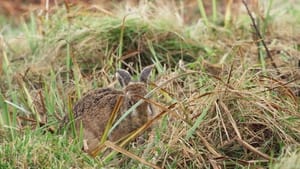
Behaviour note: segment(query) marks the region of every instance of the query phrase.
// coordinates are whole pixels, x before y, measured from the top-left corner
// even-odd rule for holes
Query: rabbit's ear
[[[153,69],[154,65],[152,65],[145,67],[141,72],[140,77],[140,81],[146,83],[147,82],[152,69]]]
[[[129,72],[123,69],[119,69],[119,71],[118,69],[116,75],[119,82],[122,87],[127,86],[131,80],[131,76]]]

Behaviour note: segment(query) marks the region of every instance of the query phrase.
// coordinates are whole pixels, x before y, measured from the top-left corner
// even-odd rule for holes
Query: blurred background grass
[[[101,2],[67,1],[1,1],[0,29],[1,68],[0,75],[1,82],[0,112],[0,168],[97,168],[101,167],[144,168],[143,159],[160,168],[246,168],[250,167],[296,168],[300,137],[299,105],[300,77],[299,68],[300,20],[299,1],[247,1],[259,29],[271,53],[276,67],[271,62],[254,30],[250,19],[241,1],[144,1],[105,1]],[[162,88],[154,94],[152,99],[166,107],[173,103],[177,103],[162,119],[156,122],[143,144],[131,143],[125,149],[139,156],[139,160],[127,155],[115,155],[110,158],[104,154],[92,158],[81,151],[82,144],[80,140],[69,137],[67,131],[62,134],[55,133],[64,115],[72,111],[72,105],[87,91],[98,87],[115,86],[114,74],[116,69],[121,67],[129,70],[134,74],[143,67],[150,64],[155,64],[155,71],[150,82]]]

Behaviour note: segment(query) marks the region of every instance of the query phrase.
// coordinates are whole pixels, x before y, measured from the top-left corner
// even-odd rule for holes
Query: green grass
[[[124,17],[122,11],[113,16],[106,15],[101,12],[92,12],[83,7],[73,6],[69,12],[62,8],[55,9],[48,19],[43,16],[38,17],[32,12],[28,21],[14,27],[1,17],[1,24],[13,29],[4,29],[0,35],[1,66],[0,77],[0,168],[98,168],[102,167],[139,168],[147,168],[142,159],[160,168],[211,168],[215,165],[225,168],[249,168],[253,167],[290,168],[297,166],[298,152],[300,141],[299,94],[295,93],[299,88],[299,69],[297,65],[299,53],[299,22],[300,13],[296,5],[290,4],[281,5],[278,1],[271,1],[260,19],[260,29],[275,59],[281,73],[279,76],[266,57],[264,49],[254,41],[250,18],[245,14],[227,19],[237,19],[227,23],[225,27],[217,24],[223,22],[217,1],[212,1],[212,18],[206,14],[201,0],[197,4],[205,24],[199,23],[183,24],[173,16],[160,13],[165,8],[149,6],[149,13],[134,13]],[[153,93],[151,100],[168,110],[159,120],[155,120],[151,130],[144,132],[145,143],[132,142],[122,148],[138,156],[138,158],[114,152],[110,154],[100,154],[95,158],[83,153],[81,136],[72,137],[72,129],[58,131],[63,117],[72,112],[72,105],[89,90],[100,87],[114,86],[114,73],[119,67],[128,68],[133,74],[149,64],[155,64],[155,70],[150,79],[157,87],[149,85]],[[199,19],[199,13],[194,20]]]

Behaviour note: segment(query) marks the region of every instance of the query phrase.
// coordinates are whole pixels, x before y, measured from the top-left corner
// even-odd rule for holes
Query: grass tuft
[[[225,14],[224,27],[218,24],[224,16],[218,11],[224,3],[212,0],[212,21],[210,21],[210,13],[204,1],[198,0],[195,7],[202,15],[197,14],[196,19],[202,18],[203,22],[192,21],[187,24],[175,4],[159,5],[155,3],[141,4],[135,10],[123,12],[119,7],[117,12],[108,12],[97,7],[93,8],[79,5],[60,7],[54,7],[44,15],[38,15],[32,12],[28,20],[16,26],[7,25],[10,29],[3,29],[0,33],[0,81],[0,168],[99,168],[103,167],[134,168],[262,168],[292,168],[298,165],[300,139],[299,58],[299,12],[297,4],[269,1],[262,12],[256,11],[259,30],[262,34],[273,59],[272,63],[262,47],[260,38],[254,37],[251,21],[247,13],[242,12],[238,15],[230,10],[234,4],[228,3]],[[150,64],[155,64],[155,71],[151,80],[148,95],[141,99],[154,105],[157,112],[153,119],[118,142],[114,143],[107,141],[107,136],[119,120],[114,118],[114,111],[98,149],[90,156],[82,151],[82,133],[76,137],[75,126],[71,122],[70,127],[60,125],[64,116],[72,113],[72,105],[88,91],[100,87],[118,87],[113,76],[116,69],[121,67],[134,72]],[[125,113],[130,113],[134,107]]]

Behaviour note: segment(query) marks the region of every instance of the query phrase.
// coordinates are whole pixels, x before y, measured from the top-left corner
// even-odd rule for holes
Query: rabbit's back
[[[75,122],[75,125],[78,126],[82,124],[86,130],[88,130],[92,131],[95,135],[100,136],[103,131],[104,130],[108,120],[117,102],[119,96],[123,95],[123,92],[115,89],[109,88],[103,88],[101,89],[97,89],[89,92],[76,103],[73,109]]]
[[[102,114],[98,112],[103,109],[113,109],[119,95],[123,95],[123,92],[112,88],[101,88],[99,89],[92,90],[87,93],[79,100],[78,100],[73,109],[75,119],[80,117],[82,116],[86,117],[85,116],[93,118],[93,116],[98,116]],[[102,112],[106,114],[108,113]]]

